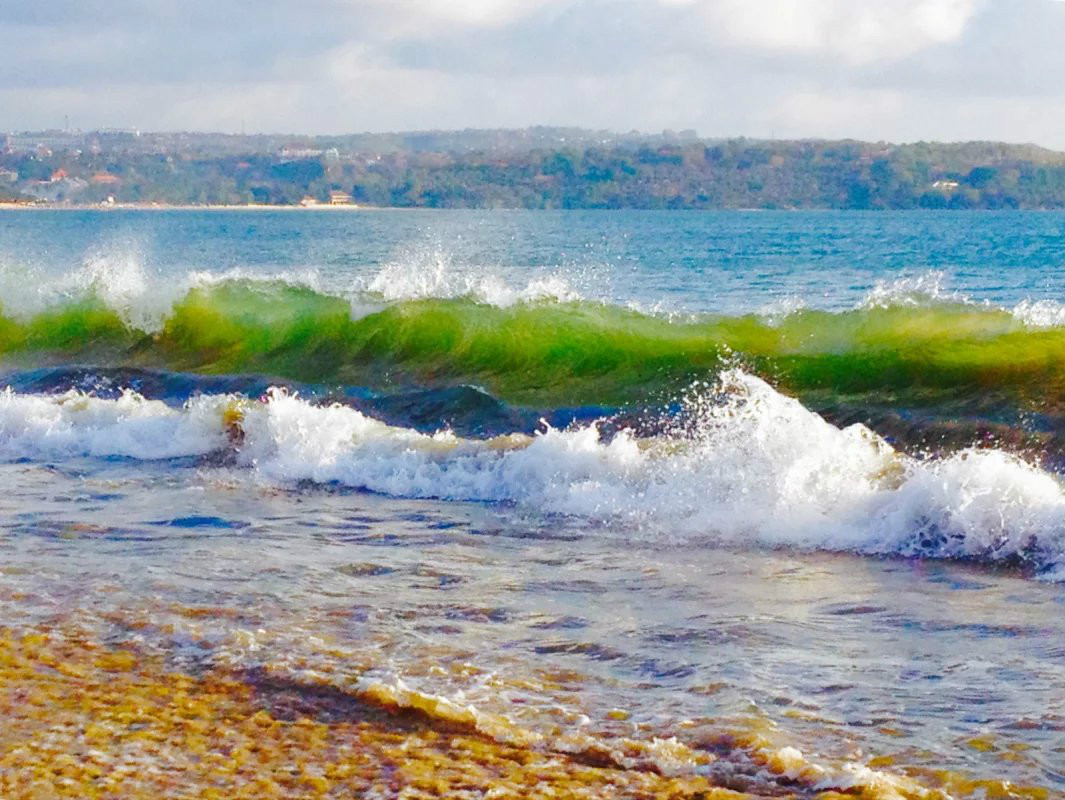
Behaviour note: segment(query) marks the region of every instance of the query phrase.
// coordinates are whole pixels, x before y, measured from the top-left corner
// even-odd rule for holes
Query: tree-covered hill
[[[699,140],[693,132],[640,135],[553,128],[535,128],[516,131],[459,131],[317,137],[115,132],[17,134],[9,137],[0,154],[0,197],[23,196],[56,203],[115,203],[216,204],[327,202],[332,197],[375,206],[474,208],[845,208],[868,209],[951,208],[1065,208],[1065,154],[1033,146],[983,142],[955,144],[922,143],[899,145],[853,141],[815,141]]]

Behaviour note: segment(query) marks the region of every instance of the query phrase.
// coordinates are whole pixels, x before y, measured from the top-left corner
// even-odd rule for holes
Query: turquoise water
[[[1060,439],[1065,392],[1065,215],[1052,213],[811,213],[127,211],[2,211],[0,219],[0,400],[0,624],[15,627],[73,619],[108,640],[127,636],[183,665],[212,661],[353,676],[342,652],[372,653],[372,677],[470,705],[534,732],[577,731],[607,742],[677,738],[692,749],[721,747],[721,733],[756,730],[839,776],[861,764],[934,782],[934,769],[1065,793],[1065,583],[1065,506]],[[768,793],[789,785],[760,774],[736,753],[722,762]],[[173,610],[186,605],[216,609],[191,621]]]

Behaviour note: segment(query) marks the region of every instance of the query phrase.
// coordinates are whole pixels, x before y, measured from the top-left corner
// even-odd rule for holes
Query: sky
[[[845,138],[892,141],[993,139],[1065,148],[1065,3],[1060,0],[180,0],[3,0],[0,4],[0,130],[70,128],[135,127],[144,130],[206,130],[232,132],[317,133],[558,125],[645,131],[696,129],[702,137]]]

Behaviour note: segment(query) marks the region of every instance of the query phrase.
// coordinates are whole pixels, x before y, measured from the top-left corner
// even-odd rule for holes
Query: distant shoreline
[[[350,204],[284,205],[256,204],[168,204],[146,203],[84,204],[59,204],[0,201],[0,211],[32,212],[37,211],[61,211],[65,212],[90,211],[106,212],[113,211],[217,211],[222,212],[245,211],[322,212],[338,213],[349,212],[470,211],[513,211],[548,212],[569,211],[600,212],[623,211],[716,213],[721,212],[750,213],[809,213],[834,212],[879,214],[887,212],[920,214],[925,213],[956,213],[960,211],[994,213],[1065,213],[1065,207],[1023,208],[887,208],[864,209],[825,207],[771,208],[747,207],[691,207],[671,209],[628,207],[612,208],[588,207],[544,209],[540,208],[496,207],[383,206]]]
[[[212,135],[42,131],[0,136],[0,198],[7,203],[43,203],[47,208],[220,209],[339,208],[346,211],[391,208],[478,209],[814,210],[1065,209],[1065,153],[1034,146],[989,142],[892,144],[851,140],[797,140],[699,139],[693,131],[649,136],[538,127],[519,131],[464,131],[385,136],[275,137],[229,137]]]
[[[115,210],[162,211],[182,210],[187,211],[221,211],[242,210],[265,211],[275,210],[294,211],[328,211],[332,212],[355,211],[410,210],[405,207],[390,207],[349,204],[281,205],[259,204],[175,204],[141,203],[89,204],[63,204],[14,202],[0,201],[0,210],[32,211],[36,210],[61,211],[111,211]]]

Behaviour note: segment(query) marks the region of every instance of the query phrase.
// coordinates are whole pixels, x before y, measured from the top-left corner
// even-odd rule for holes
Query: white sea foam
[[[265,286],[278,285],[296,288],[304,288],[319,292],[325,292],[320,272],[312,268],[277,270],[254,270],[243,268],[232,268],[216,272],[202,270],[193,270],[181,277],[177,282],[186,290],[192,288],[208,288],[228,283],[261,284]]]
[[[780,324],[790,316],[807,309],[808,305],[804,299],[794,294],[777,298],[758,309],[757,314],[761,317],[770,325],[775,326]]]
[[[1013,315],[1028,327],[1033,328],[1051,328],[1065,326],[1065,304],[1049,299],[1037,300],[1039,301],[1026,300],[1019,303],[1010,310]]]
[[[116,400],[95,398],[73,391],[57,396],[25,395],[6,390],[0,392],[0,459],[51,458],[83,455],[100,457],[117,456],[148,460],[207,454],[226,445],[225,431],[222,422],[222,409],[227,397],[202,397],[190,402],[183,410],[173,409],[158,401],[149,401],[129,390]]]
[[[239,414],[243,432],[237,462],[270,482],[286,485],[299,481],[342,484],[394,496],[510,503],[541,512],[605,523],[634,535],[701,537],[733,543],[993,560],[1023,556],[1052,572],[1065,562],[1065,492],[1058,479],[998,450],[970,450],[939,460],[919,461],[898,453],[860,424],[840,430],[751,375],[734,370],[687,402],[698,423],[693,430],[642,441],[624,432],[604,442],[595,426],[484,441],[463,439],[446,432],[430,435],[387,425],[344,406],[318,407],[276,390],[263,402],[201,396],[179,411],[128,393],[117,400],[102,400],[72,393],[57,398],[0,393],[0,456],[47,459],[66,454],[160,458],[201,454],[231,446],[232,422]]]
[[[128,324],[140,330],[153,331],[161,327],[174,302],[180,295],[181,288],[166,282],[152,279],[136,252],[128,250],[96,253],[86,259],[80,267],[50,284],[45,284],[50,297],[46,296],[49,305],[92,295],[117,313]]]
[[[859,304],[859,308],[917,307],[941,304],[954,304],[1006,311],[1025,326],[1034,329],[1065,327],[1065,303],[1047,298],[1036,300],[1026,299],[1010,307],[993,304],[989,300],[978,301],[963,293],[949,289],[947,274],[941,271],[929,271],[916,275],[908,276],[888,281],[878,281]]]
[[[121,317],[126,323],[141,330],[152,331],[159,329],[175,302],[188,288],[185,281],[164,280],[152,274],[144,265],[140,251],[128,242],[96,250],[86,255],[80,264],[67,272],[56,274],[49,273],[35,266],[5,263],[0,264],[0,301],[4,314],[24,319],[44,311],[91,299],[101,302]]]
[[[516,285],[509,283],[494,270],[456,266],[445,251],[436,250],[409,254],[384,266],[372,278],[356,280],[354,288],[357,294],[365,294],[391,302],[407,300],[465,298],[505,308],[520,303],[543,301],[567,302],[582,298],[562,274],[541,274]]]
[[[859,304],[859,308],[915,307],[936,304],[975,304],[967,295],[949,289],[947,273],[937,270],[930,270],[918,274],[908,275],[888,280],[878,280]]]

